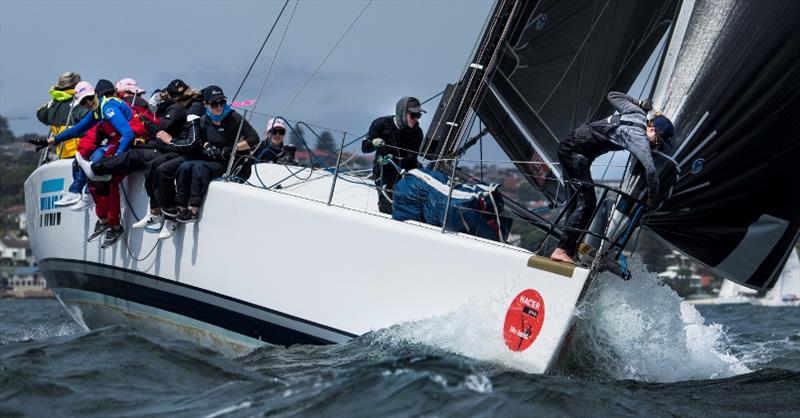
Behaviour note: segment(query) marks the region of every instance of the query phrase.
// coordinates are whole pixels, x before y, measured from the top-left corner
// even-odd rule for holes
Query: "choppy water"
[[[241,358],[229,359],[192,343],[146,334],[119,325],[88,332],[75,325],[56,301],[0,301],[0,416],[160,417],[347,416],[699,416],[795,416],[800,409],[800,309],[750,306],[694,306],[682,304],[670,289],[658,286],[652,274],[641,271],[631,283],[604,277],[591,289],[587,304],[581,308],[578,329],[569,352],[554,375],[534,375],[510,368],[493,353],[495,345],[476,322],[489,313],[478,304],[465,312],[377,331],[343,345],[330,346],[265,347]]]

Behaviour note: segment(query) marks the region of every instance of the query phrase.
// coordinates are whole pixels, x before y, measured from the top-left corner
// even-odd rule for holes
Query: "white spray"
[[[558,372],[603,380],[633,379],[638,381],[669,382],[684,380],[718,378],[749,372],[743,363],[730,354],[725,342],[727,338],[721,326],[716,324],[706,325],[702,316],[692,305],[687,304],[670,288],[660,284],[655,274],[645,270],[635,258],[630,264],[633,270],[633,280],[624,281],[610,274],[602,274],[594,282],[578,312],[576,332]],[[379,332],[375,341],[380,344],[418,344],[469,357],[529,371],[505,345],[501,336],[502,325],[508,305],[509,295],[493,294],[473,301],[447,315],[398,326]]]

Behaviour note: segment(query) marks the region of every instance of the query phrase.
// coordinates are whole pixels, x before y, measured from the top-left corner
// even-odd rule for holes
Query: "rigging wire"
[[[265,88],[266,84],[281,48],[284,41],[289,28],[291,24],[300,0],[296,0],[293,8],[289,18],[283,32],[274,54],[271,62],[268,68],[260,87],[259,92],[256,98],[250,118],[252,118],[252,115],[259,104],[260,97],[261,97]]]
[[[339,38],[329,52],[309,76],[304,83],[284,108],[281,113],[284,114],[290,109],[294,102],[301,93],[332,54],[344,38],[354,26],[366,10],[372,4],[373,0],[369,0],[342,35]]]
[[[263,42],[259,50],[254,58],[243,79],[236,91],[231,102],[234,102],[238,96],[252,70],[269,39],[287,6],[290,0],[285,0],[285,2],[281,9],[281,10],[273,23],[271,28]]]

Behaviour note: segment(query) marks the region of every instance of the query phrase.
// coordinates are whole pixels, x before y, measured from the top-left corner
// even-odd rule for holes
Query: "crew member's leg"
[[[596,199],[590,169],[590,162],[588,158],[578,153],[568,154],[559,152],[559,160],[561,164],[570,198],[574,195],[573,207],[569,209],[564,225],[566,226],[562,239],[558,242],[558,247],[550,257],[560,261],[573,262],[577,249],[578,240],[588,225],[596,205]]]

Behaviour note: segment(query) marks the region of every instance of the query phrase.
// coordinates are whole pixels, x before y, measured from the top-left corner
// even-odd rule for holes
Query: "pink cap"
[[[139,95],[145,93],[145,90],[140,88],[135,80],[131,78],[125,78],[118,81],[115,86],[117,92],[128,92],[133,93]]]
[[[273,118],[268,121],[266,130],[269,132],[270,131],[274,128],[284,128],[285,130],[285,124],[283,119],[279,118]]]
[[[80,81],[75,87],[75,93],[74,97],[75,103],[80,103],[83,98],[90,96],[95,95],[95,91],[91,84],[85,81]]]

